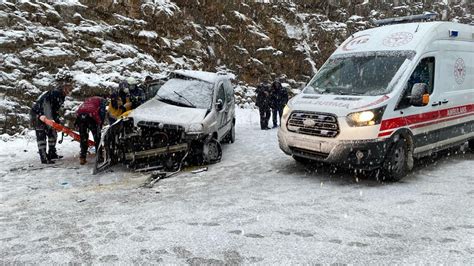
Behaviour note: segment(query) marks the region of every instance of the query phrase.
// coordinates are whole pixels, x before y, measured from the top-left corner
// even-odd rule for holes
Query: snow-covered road
[[[58,149],[64,156],[63,162],[53,168],[37,169],[39,165],[34,139],[20,138],[0,143],[0,263],[39,263],[74,262],[97,263],[158,263],[201,264],[248,263],[269,264],[309,263],[382,263],[387,264],[416,263],[474,264],[474,154],[458,154],[438,159],[425,165],[420,165],[400,183],[383,184],[371,179],[358,179],[348,171],[335,171],[322,167],[310,167],[299,164],[278,149],[276,130],[259,131],[257,110],[238,110],[237,142],[224,146],[223,161],[209,167],[209,171],[196,174],[186,172],[159,182],[151,189],[138,188],[148,176],[117,168],[112,172],[96,176],[91,175],[92,163],[80,168],[77,156],[79,145],[67,140]]]

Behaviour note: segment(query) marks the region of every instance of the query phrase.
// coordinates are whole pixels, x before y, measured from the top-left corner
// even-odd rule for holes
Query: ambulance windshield
[[[412,59],[415,53],[414,51],[385,51],[383,52],[372,52],[347,54],[340,56],[333,56],[327,61],[302,93],[309,94],[328,94],[351,95],[365,95],[370,96],[388,94],[393,87],[389,85],[404,62]]]

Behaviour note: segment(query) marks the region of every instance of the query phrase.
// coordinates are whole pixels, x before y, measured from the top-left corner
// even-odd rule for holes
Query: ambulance
[[[411,22],[385,25],[355,33],[342,43],[320,69],[300,94],[290,100],[284,110],[278,135],[279,145],[282,151],[296,160],[307,162],[319,161],[351,168],[378,172],[382,180],[397,181],[404,177],[413,167],[414,159],[429,155],[440,150],[467,143],[470,149],[474,151],[474,26],[450,22]]]

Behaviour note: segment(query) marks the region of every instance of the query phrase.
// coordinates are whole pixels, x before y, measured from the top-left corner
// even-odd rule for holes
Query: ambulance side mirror
[[[415,83],[412,88],[411,93],[410,100],[410,104],[414,106],[424,106],[428,105],[429,101],[429,98],[428,87],[426,83]]]

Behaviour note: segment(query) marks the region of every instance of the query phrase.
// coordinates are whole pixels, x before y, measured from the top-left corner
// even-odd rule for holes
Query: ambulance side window
[[[410,92],[414,84],[419,83],[424,83],[428,85],[429,94],[432,94],[434,86],[435,58],[433,57],[429,57],[422,59],[415,69],[410,78],[408,81],[408,88]]]
[[[419,83],[423,83],[427,84],[428,88],[428,93],[431,95],[434,89],[435,65],[435,57],[426,57],[421,60],[413,72],[408,81],[404,91],[403,96],[396,110],[405,108],[410,106],[409,96],[411,95],[411,91],[414,84]]]

